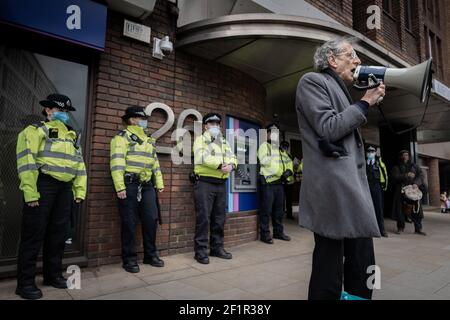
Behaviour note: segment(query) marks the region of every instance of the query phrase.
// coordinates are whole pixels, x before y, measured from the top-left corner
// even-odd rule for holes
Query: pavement
[[[41,277],[37,277],[37,284],[43,291],[44,299],[57,300],[87,299],[192,300],[239,300],[243,299],[260,300],[302,300],[307,298],[308,285],[311,269],[312,252],[314,243],[312,232],[298,226],[296,221],[285,220],[285,232],[293,238],[289,243],[277,239],[272,246],[258,241],[226,249],[234,254],[232,261],[211,257],[209,265],[202,265],[193,260],[193,253],[181,254],[164,257],[165,268],[158,268],[141,264],[141,273],[131,274],[123,271],[120,264],[107,265],[96,268],[83,268],[81,275],[81,289],[64,290],[43,286]],[[441,214],[437,212],[426,211],[423,223],[427,236],[414,235],[413,224],[407,224],[405,233],[398,235],[391,233],[396,229],[394,220],[385,220],[389,238],[374,239],[376,262],[381,272],[381,288],[374,291],[373,300],[419,300],[426,299],[443,300],[450,299],[450,214]],[[0,284],[0,299],[21,299],[14,294],[16,283],[14,279],[1,279]]]

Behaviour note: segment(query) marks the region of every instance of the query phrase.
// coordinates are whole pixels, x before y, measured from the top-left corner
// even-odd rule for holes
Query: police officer
[[[273,234],[273,238],[286,241],[290,241],[290,237],[284,233],[282,222],[284,202],[284,188],[283,184],[287,183],[289,177],[293,175],[292,169],[288,165],[290,160],[286,154],[281,152],[279,146],[279,127],[275,124],[271,124],[266,127],[269,138],[268,141],[261,144],[258,150],[258,159],[260,163],[261,199],[261,206],[259,211],[260,219],[260,241],[270,244],[274,243],[270,236],[269,223],[270,216],[272,218]]]
[[[80,135],[67,125],[69,118],[68,111],[75,111],[70,99],[66,96],[61,94],[50,94],[47,99],[39,102],[44,108],[42,112],[46,117],[46,121],[28,126],[18,134],[17,149],[17,166],[21,189],[24,196],[24,203],[21,237],[18,256],[17,276],[18,280],[16,294],[25,299],[38,299],[42,297],[42,292],[35,284],[36,262],[40,249],[43,244],[43,270],[44,284],[62,289],[67,288],[66,280],[62,274],[62,260],[71,212],[72,203],[74,199],[78,203],[85,199],[87,177],[80,146]]]
[[[158,256],[155,244],[158,220],[158,208],[156,191],[162,192],[164,188],[163,179],[156,151],[155,140],[147,136],[145,132],[148,124],[148,117],[143,107],[132,106],[127,108],[122,118],[126,125],[126,129],[122,131],[112,139],[110,149],[110,169],[118,199],[118,206],[121,219],[121,234],[123,267],[127,272],[136,273],[140,271],[137,261],[137,254],[135,248],[135,232],[139,215],[141,220],[144,251],[143,263],[158,267],[164,267],[164,262]]]
[[[292,200],[293,188],[295,181],[294,174],[288,176],[284,184],[285,204],[286,218],[294,220],[292,209]],[[289,142],[283,140],[280,145],[280,150],[282,158],[285,159],[284,165],[286,170],[289,170],[294,173],[294,166],[292,158],[290,154],[288,153],[289,149]]]
[[[376,155],[376,150],[374,146],[368,145],[366,152],[366,171],[371,195],[375,211],[378,224],[380,230],[380,234],[384,237],[388,237],[384,227],[383,200],[383,191],[387,191],[388,176],[386,167],[381,158]]]
[[[205,131],[202,135],[196,138],[193,147],[195,165],[194,170],[196,179],[194,187],[194,196],[196,212],[196,224],[194,244],[195,256],[196,261],[202,264],[209,264],[209,259],[207,254],[208,238],[208,229],[210,229],[210,256],[213,256],[225,259],[231,259],[232,255],[224,249],[223,245],[224,231],[224,227],[226,215],[226,200],[227,196],[226,183],[229,173],[237,167],[237,160],[229,145],[221,133],[220,122],[221,124],[221,116],[216,113],[208,113],[203,118],[203,123]]]

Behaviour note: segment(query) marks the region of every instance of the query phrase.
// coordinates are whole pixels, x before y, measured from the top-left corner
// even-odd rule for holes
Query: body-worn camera
[[[293,176],[293,174],[292,170],[288,169],[289,170],[285,170],[282,175],[281,178],[282,183],[286,184],[288,182],[288,178],[291,176]]]

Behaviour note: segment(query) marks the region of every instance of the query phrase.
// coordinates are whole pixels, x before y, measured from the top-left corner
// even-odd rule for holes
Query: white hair
[[[356,43],[357,39],[353,37],[344,36],[330,40],[324,43],[316,49],[314,56],[314,70],[319,72],[329,67],[328,58],[333,55],[336,55],[342,52],[342,47],[346,44],[351,44]]]

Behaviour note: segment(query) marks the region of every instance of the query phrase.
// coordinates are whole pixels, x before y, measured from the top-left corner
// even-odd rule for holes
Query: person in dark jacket
[[[394,193],[392,211],[392,218],[397,220],[397,230],[396,234],[399,234],[404,231],[406,216],[404,198],[402,192],[402,188],[407,185],[417,185],[423,193],[426,189],[424,182],[423,177],[420,167],[410,161],[410,153],[406,150],[399,151],[399,164],[392,169],[391,176],[394,186]],[[426,233],[422,231],[423,210],[421,205],[419,205],[419,210],[416,212],[412,209],[411,218],[414,224],[415,233],[421,235],[426,235]]]
[[[367,160],[366,165],[366,172],[368,180],[371,195],[374,206],[375,211],[380,232],[383,237],[388,237],[388,236],[385,230],[383,209],[384,205],[383,192],[387,190],[388,178],[386,166],[380,157],[376,155],[376,148],[372,145],[368,145],[366,155]]]

